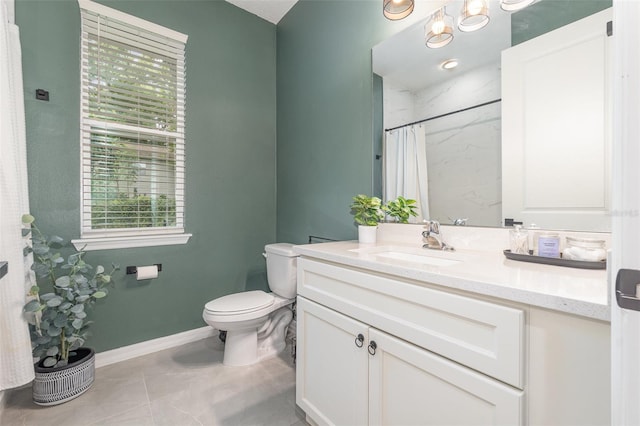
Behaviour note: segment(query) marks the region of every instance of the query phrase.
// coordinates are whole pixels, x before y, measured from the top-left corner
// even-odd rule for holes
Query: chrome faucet
[[[442,237],[440,233],[440,225],[438,221],[432,220],[425,221],[427,230],[423,231],[422,234],[423,238],[426,239],[426,244],[423,245],[423,248],[435,249],[436,250],[443,250],[454,251],[454,248],[448,245],[442,241]]]
[[[460,226],[465,226],[468,220],[468,218],[458,218],[454,220],[455,219],[448,218],[453,221],[453,225]]]

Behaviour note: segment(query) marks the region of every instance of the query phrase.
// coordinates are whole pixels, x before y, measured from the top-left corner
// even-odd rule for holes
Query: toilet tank
[[[267,271],[268,284],[272,292],[282,297],[289,299],[295,298],[297,293],[297,255],[293,250],[293,244],[285,243],[270,244],[265,246],[265,252]]]

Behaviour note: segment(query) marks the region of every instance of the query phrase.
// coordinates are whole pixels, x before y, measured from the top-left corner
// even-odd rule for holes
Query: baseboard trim
[[[154,339],[110,350],[98,353],[95,360],[96,368],[102,367],[119,362],[124,361],[163,350],[204,339],[214,336],[218,332],[209,326],[205,326],[197,329],[190,330],[172,335]]]

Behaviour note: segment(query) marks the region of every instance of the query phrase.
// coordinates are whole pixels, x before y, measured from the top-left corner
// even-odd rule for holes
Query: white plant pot
[[[377,230],[377,226],[367,226],[359,225],[358,228],[359,243],[368,244],[375,244],[376,242]]]

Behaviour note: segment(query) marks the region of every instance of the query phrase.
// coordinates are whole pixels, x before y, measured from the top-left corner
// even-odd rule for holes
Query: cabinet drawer
[[[425,287],[418,284],[315,261],[301,257],[298,261],[298,294],[364,322],[379,329],[521,389],[523,388],[524,311]]]

